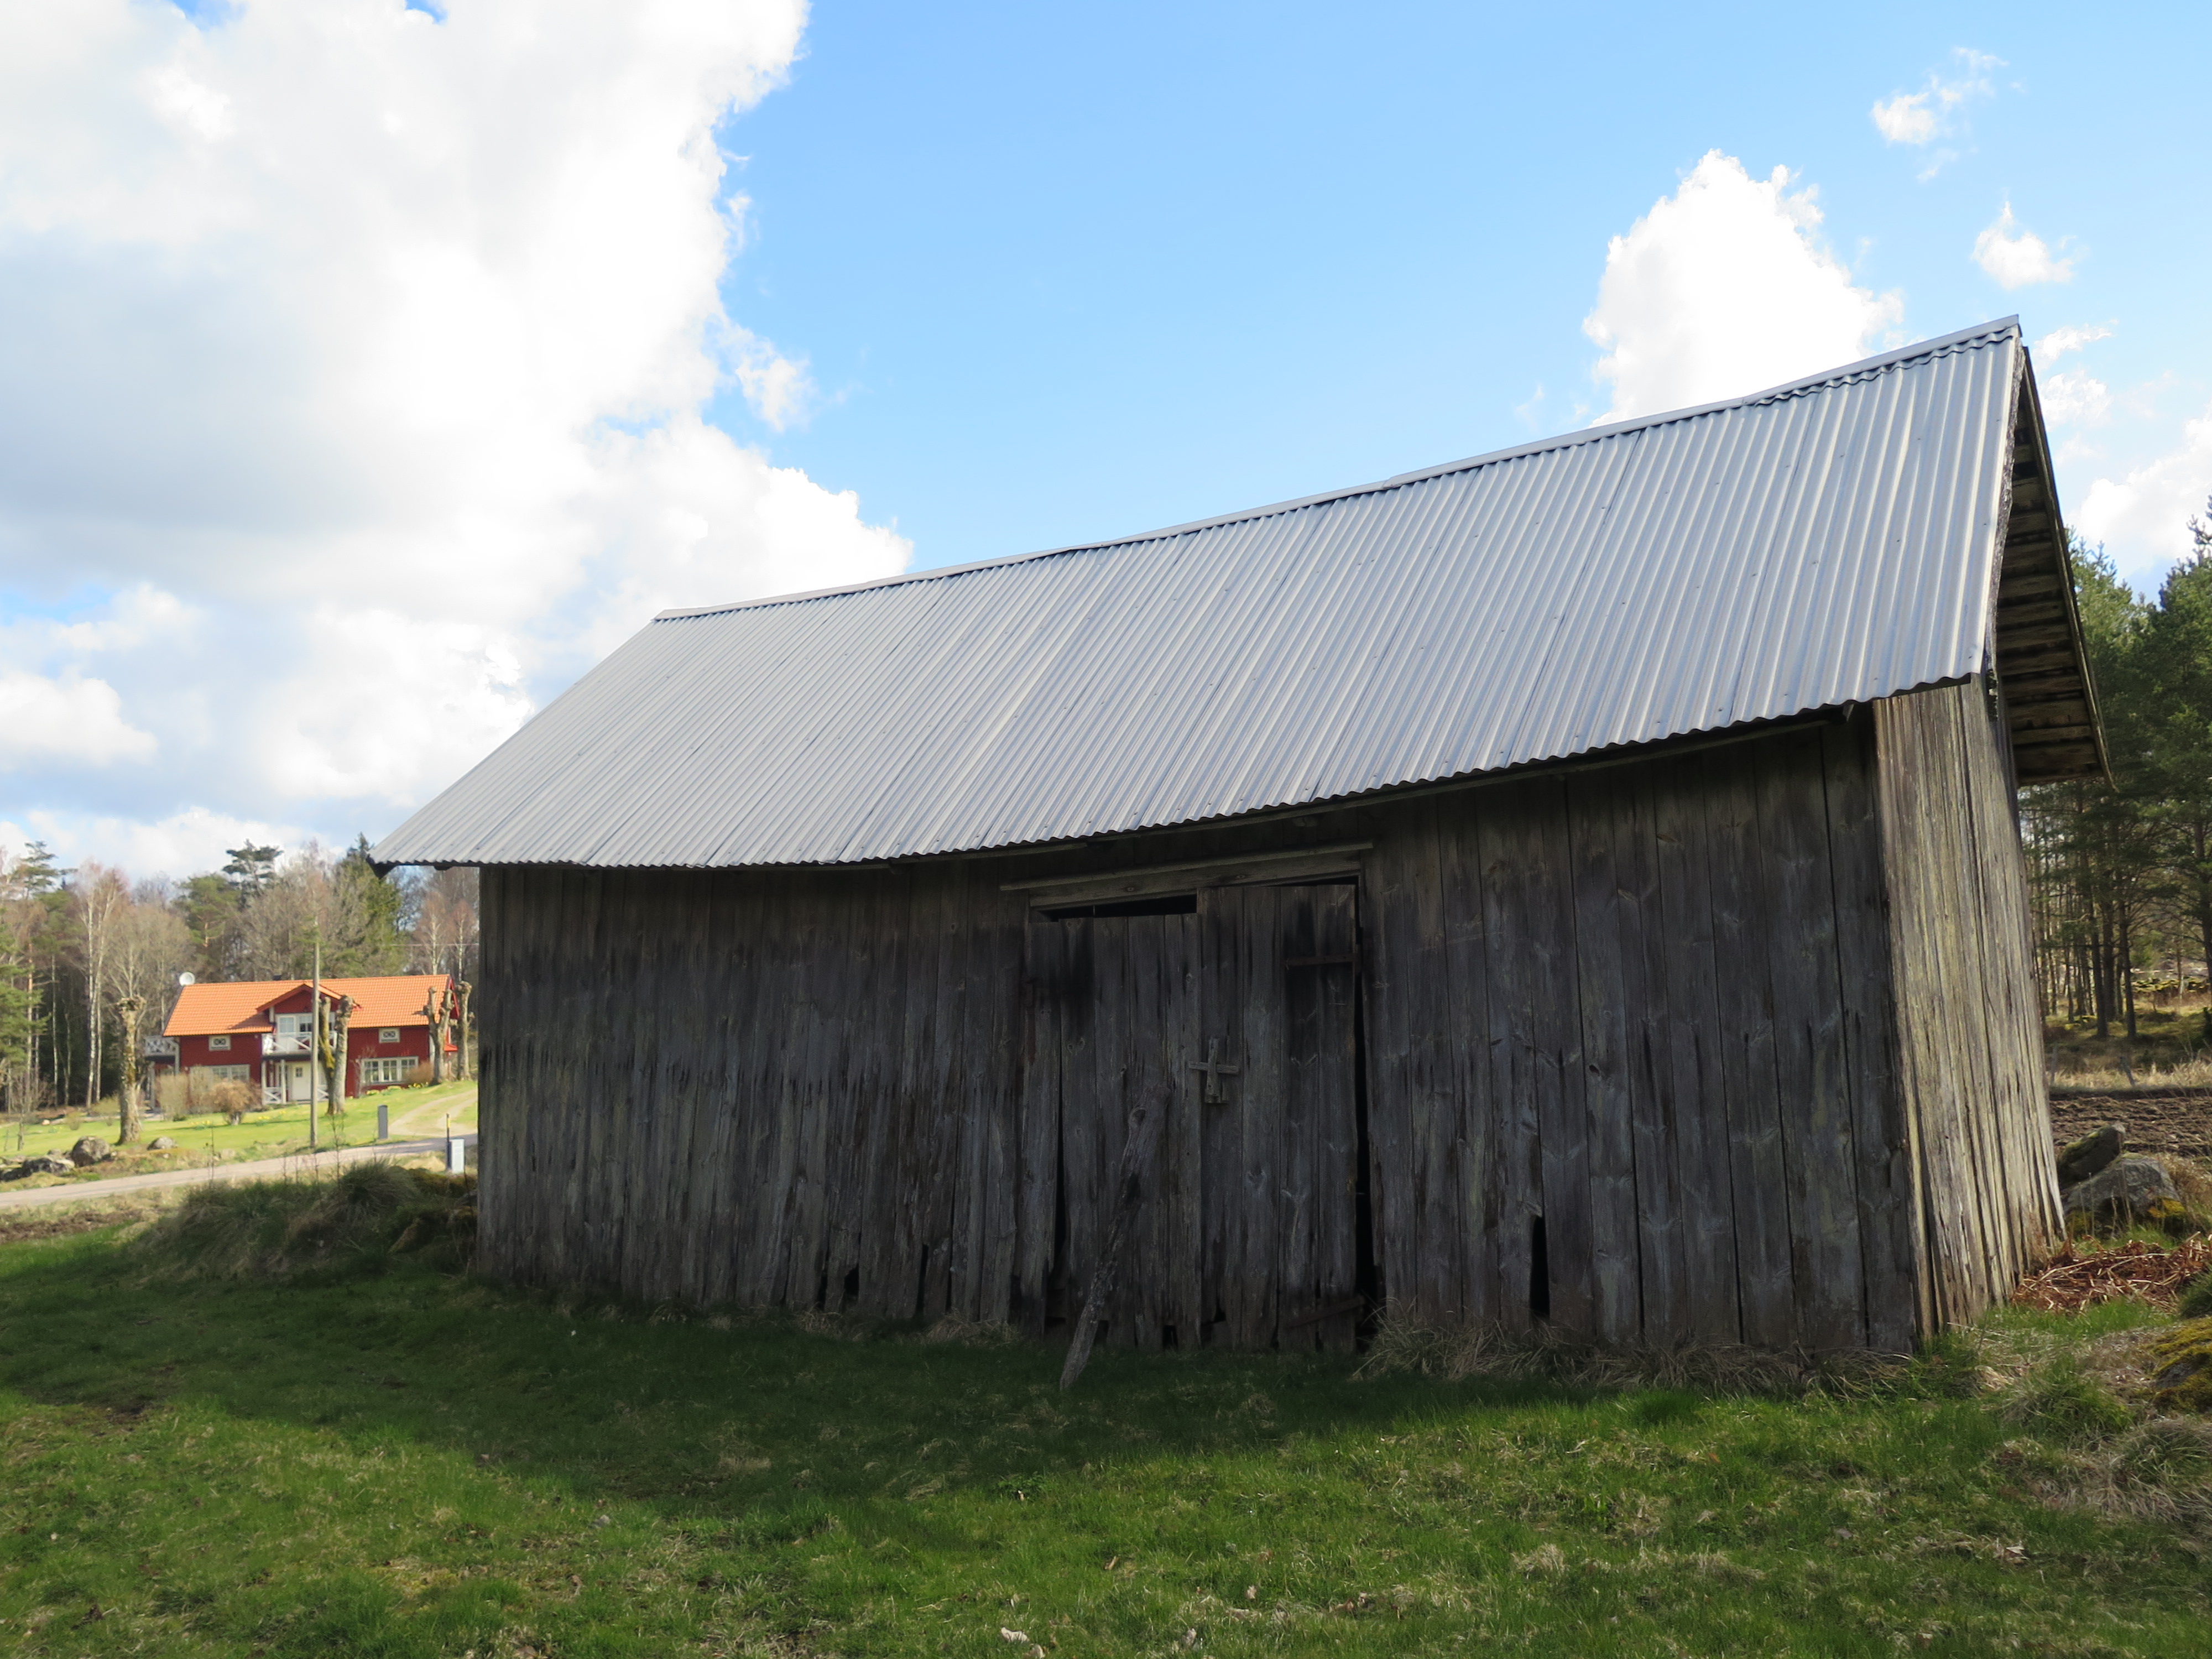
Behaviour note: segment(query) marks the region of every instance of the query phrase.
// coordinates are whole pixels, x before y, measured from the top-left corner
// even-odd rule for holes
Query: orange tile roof
[[[275,1029],[268,1006],[306,988],[311,981],[302,978],[275,981],[198,983],[183,988],[163,1031],[171,1037],[241,1032],[269,1032]],[[434,988],[450,986],[450,975],[325,979],[321,982],[327,999],[350,995],[357,1004],[351,1020],[352,1026],[422,1026],[428,1023],[422,1011]]]

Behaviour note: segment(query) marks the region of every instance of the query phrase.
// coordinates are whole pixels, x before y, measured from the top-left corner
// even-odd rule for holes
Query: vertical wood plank
[[[1022,999],[1025,1022],[1022,1058],[1020,1198],[1017,1218],[1019,1314],[1023,1328],[1032,1336],[1043,1334],[1047,1316],[1046,1294],[1059,1219],[1061,1104],[1060,1060],[1064,1043],[1063,1012],[1069,1000],[1066,924],[1031,913],[1024,927],[1027,970]]]
[[[1920,1243],[1909,1133],[1897,1075],[1896,1031],[1892,1012],[1893,981],[1870,713],[1860,710],[1848,724],[1824,726],[1822,740],[1836,915],[1839,993],[1847,1054],[1863,1267],[1864,1337],[1870,1348],[1892,1354],[1909,1352],[1914,1330]]]
[[[1573,875],[1575,972],[1580,1024],[1581,1074],[1562,1115],[1581,1109],[1586,1135],[1592,1334],[1607,1343],[1632,1340],[1641,1332],[1641,1279],[1629,1022],[1642,1011],[1632,996],[1622,924],[1621,819],[1629,817],[1613,770],[1571,778],[1565,789],[1565,814]]]
[[[1724,1086],[1729,1114],[1740,1304],[1745,1340],[1761,1346],[1785,1348],[1797,1340],[1796,1315],[1778,1075],[1768,945],[1776,920],[1769,908],[1769,880],[1759,839],[1755,758],[1739,748],[1715,750],[1705,757],[1709,802],[1707,813]]]
[[[1487,808],[1484,792],[1470,792],[1437,807],[1438,906],[1443,943],[1446,993],[1448,1088],[1457,1131],[1449,1149],[1452,1166],[1447,1177],[1455,1203],[1453,1278],[1462,1318],[1479,1326],[1494,1323],[1507,1299],[1525,1303],[1525,1278],[1510,1298],[1501,1279],[1503,1237],[1499,1187],[1500,1103],[1496,1096],[1492,1051],[1498,1041],[1490,1024],[1490,939],[1487,934],[1479,821]]]
[[[1654,1322],[1651,1334],[1659,1340],[1731,1343],[1743,1340],[1736,1254],[1736,1217],[1724,1052],[1728,1045],[1721,1018],[1715,907],[1709,861],[1706,769],[1699,757],[1687,756],[1683,763],[1654,769],[1650,796],[1659,908],[1656,940],[1665,990],[1665,1066],[1656,1083],[1663,1117],[1673,1127],[1674,1183],[1682,1214],[1683,1308],[1675,1321]]]

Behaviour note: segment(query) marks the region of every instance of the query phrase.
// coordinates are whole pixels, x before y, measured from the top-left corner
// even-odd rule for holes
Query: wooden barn
[[[1133,1121],[1158,1128],[1103,1340],[1142,1346],[1346,1347],[1379,1308],[1435,1321],[1549,1322],[1601,1339],[1894,1349],[1998,1297],[2058,1224],[2014,789],[2103,768],[2034,378],[2010,319],[1727,403],[1606,426],[1384,481],[1119,541],[659,617],[376,849],[379,861],[482,866],[482,1255],[498,1273],[665,1298],[1061,1325],[1092,1280]]]

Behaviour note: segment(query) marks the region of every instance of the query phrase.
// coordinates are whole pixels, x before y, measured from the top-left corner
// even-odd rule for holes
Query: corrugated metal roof
[[[1583,431],[1357,489],[1132,538],[817,593],[661,616],[375,848],[379,861],[716,866],[848,862],[1004,847],[1188,823],[1426,782],[1877,698],[1975,672],[1984,663],[2023,345],[2009,319],[1735,401]]]

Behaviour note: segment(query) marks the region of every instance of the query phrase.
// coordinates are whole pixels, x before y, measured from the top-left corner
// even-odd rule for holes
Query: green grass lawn
[[[2182,1530],[2039,1504],[2021,1488],[2021,1430],[1958,1390],[1960,1358],[1925,1364],[1881,1398],[1781,1401],[1355,1376],[1339,1358],[1102,1352],[1072,1395],[1054,1386],[1060,1356],[1044,1346],[810,1334],[785,1321],[687,1318],[570,1305],[397,1264],[383,1276],[284,1285],[161,1279],[112,1232],[0,1243],[0,1652],[443,1656],[450,1659],[690,1654],[1523,1653],[1553,1655],[2206,1655],[2212,1646],[2204,1545]],[[2145,1318],[2123,1308],[2091,1316],[2087,1331]]]
[[[303,1152],[308,1146],[308,1109],[303,1103],[252,1112],[234,1127],[220,1113],[142,1119],[139,1150],[120,1149],[118,1159],[69,1178],[79,1181],[185,1165],[218,1153],[228,1159],[281,1157]],[[476,1129],[477,1085],[471,1080],[438,1085],[386,1091],[382,1097],[390,1109],[395,1138],[419,1138],[441,1133],[448,1114],[458,1133]],[[81,1136],[91,1134],[112,1141],[118,1126],[112,1113],[105,1116],[81,1115],[52,1124],[12,1121],[0,1127],[0,1152],[10,1159],[40,1152],[63,1154]],[[323,1117],[316,1126],[320,1146],[368,1145],[376,1139],[378,1096],[349,1100],[341,1118]],[[144,1143],[163,1134],[179,1140],[180,1152],[198,1158],[142,1155]]]

